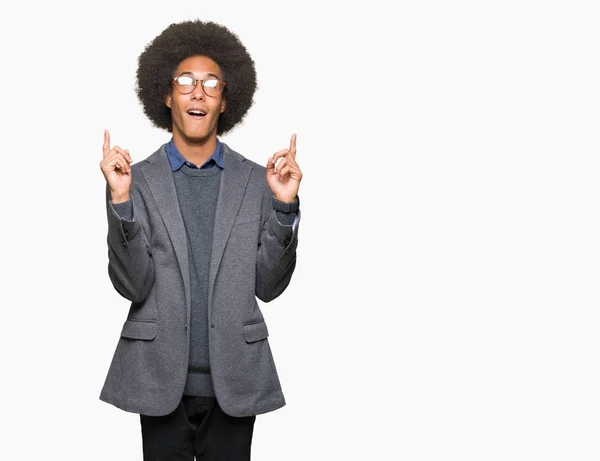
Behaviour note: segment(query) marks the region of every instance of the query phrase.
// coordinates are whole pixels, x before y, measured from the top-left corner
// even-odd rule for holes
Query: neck
[[[173,138],[175,146],[177,149],[187,161],[191,162],[198,166],[202,165],[213,153],[215,151],[217,144],[217,140],[216,136],[211,136],[210,138],[192,142],[179,136],[174,135]]]

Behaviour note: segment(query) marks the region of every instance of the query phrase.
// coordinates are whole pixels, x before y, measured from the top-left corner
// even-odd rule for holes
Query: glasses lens
[[[221,82],[217,79],[208,79],[203,82],[203,86],[204,90],[208,96],[217,96],[220,94],[221,90]]]
[[[176,84],[178,88],[179,91],[185,94],[190,93],[194,90],[195,86],[195,81],[192,77],[188,76],[180,76],[176,78]]]

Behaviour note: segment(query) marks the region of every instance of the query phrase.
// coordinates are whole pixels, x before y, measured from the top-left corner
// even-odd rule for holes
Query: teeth
[[[205,115],[205,113],[201,111],[197,110],[192,110],[188,111],[188,114],[193,115]]]

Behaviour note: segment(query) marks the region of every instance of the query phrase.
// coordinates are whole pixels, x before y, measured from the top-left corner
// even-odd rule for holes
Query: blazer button
[[[124,234],[126,239],[129,240],[130,238],[130,234],[129,230],[125,230]]]
[[[210,327],[214,329],[215,327],[215,325],[211,323]]]
[[[288,238],[287,237],[284,241],[284,245],[287,247],[290,243],[292,241]]]

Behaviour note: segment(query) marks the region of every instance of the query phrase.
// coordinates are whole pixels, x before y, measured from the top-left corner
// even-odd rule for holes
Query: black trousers
[[[144,461],[209,461],[250,461],[251,441],[256,417],[252,416],[239,418],[230,416],[224,413],[219,406],[214,397],[203,397],[183,396],[182,400],[177,408],[170,414],[163,416],[152,416],[140,415],[143,444],[143,457]]]

